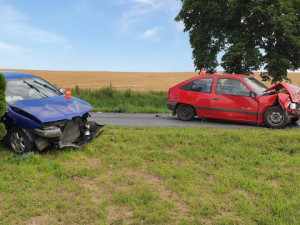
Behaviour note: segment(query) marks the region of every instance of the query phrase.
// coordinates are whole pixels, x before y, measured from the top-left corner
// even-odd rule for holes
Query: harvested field
[[[103,87],[107,87],[111,85],[115,88],[120,90],[124,90],[129,89],[136,91],[147,91],[151,90],[156,91],[167,91],[169,87],[170,87],[182,81],[197,75],[199,74],[195,72],[181,72],[159,73],[130,72],[117,72],[95,71],[58,71],[36,70],[27,70],[5,69],[0,69],[0,71],[18,71],[35,74],[41,77],[60,88],[66,88],[68,87],[73,88],[77,86],[84,89],[98,89]],[[294,85],[300,86],[300,73],[290,73],[289,77]],[[255,77],[259,79],[259,73],[256,73]]]

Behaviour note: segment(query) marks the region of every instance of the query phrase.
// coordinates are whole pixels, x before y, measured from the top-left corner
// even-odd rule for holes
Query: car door
[[[240,80],[231,78],[218,78],[215,92],[212,96],[210,107],[210,113],[211,113],[210,117],[214,118],[225,119],[240,121],[244,121],[256,123],[258,106],[259,104],[255,94],[242,82]]]
[[[194,106],[197,116],[203,117],[207,116],[210,112],[209,107],[210,107],[210,103],[212,96],[212,89],[214,78],[210,77],[211,78],[200,78],[189,83],[185,85],[180,88],[184,93],[182,93],[180,99],[182,103],[188,104]]]

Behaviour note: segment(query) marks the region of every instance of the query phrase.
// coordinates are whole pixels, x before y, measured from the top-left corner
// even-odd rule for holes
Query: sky
[[[183,32],[184,25],[173,20],[181,9],[182,3],[178,0],[53,0],[49,1],[37,0],[0,0],[0,68],[13,69],[93,71],[164,72],[179,72],[194,71],[192,52],[189,42],[188,33]]]

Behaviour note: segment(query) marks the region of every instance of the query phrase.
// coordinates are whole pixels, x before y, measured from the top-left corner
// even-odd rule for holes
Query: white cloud
[[[158,0],[118,0],[119,4],[126,8],[122,14],[121,23],[123,31],[126,31],[133,27],[137,26],[148,20],[149,23],[149,18],[157,19],[163,15],[169,17],[170,23],[173,23],[176,30],[182,32],[183,28],[182,23],[177,23],[173,20],[180,10],[182,3],[178,0],[162,0],[164,1]]]
[[[143,4],[153,6],[151,7],[155,8],[159,7],[159,4],[156,3],[155,0],[131,0],[134,2],[139,4]]]
[[[5,44],[7,43],[0,42],[0,49],[1,49],[9,54],[21,56],[19,55],[26,55],[24,54],[28,51],[27,50],[21,47],[13,45]]]
[[[0,37],[4,37],[14,39],[26,39],[43,43],[55,43],[62,42],[66,41],[66,38],[49,31],[44,30],[34,26],[29,23],[29,16],[21,12],[12,6],[10,5],[4,5],[0,3],[0,13],[1,17],[0,24]]]
[[[161,40],[157,37],[158,35],[158,31],[163,28],[159,27],[155,27],[153,28],[148,30],[143,33],[140,37],[140,38],[145,39],[146,39],[150,40],[154,42],[158,42]]]
[[[127,30],[130,26],[134,25],[142,21],[150,14],[155,11],[160,9],[161,7],[161,3],[158,3],[154,0],[121,0],[118,2],[122,5],[126,5],[127,6],[127,10],[122,13],[122,26],[123,30]]]

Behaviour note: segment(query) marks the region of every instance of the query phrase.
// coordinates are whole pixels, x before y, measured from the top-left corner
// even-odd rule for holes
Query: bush
[[[0,117],[1,117],[5,114],[6,110],[5,92],[6,88],[6,81],[4,75],[0,73]],[[3,124],[0,119],[0,140],[6,133],[6,132],[4,124]]]

